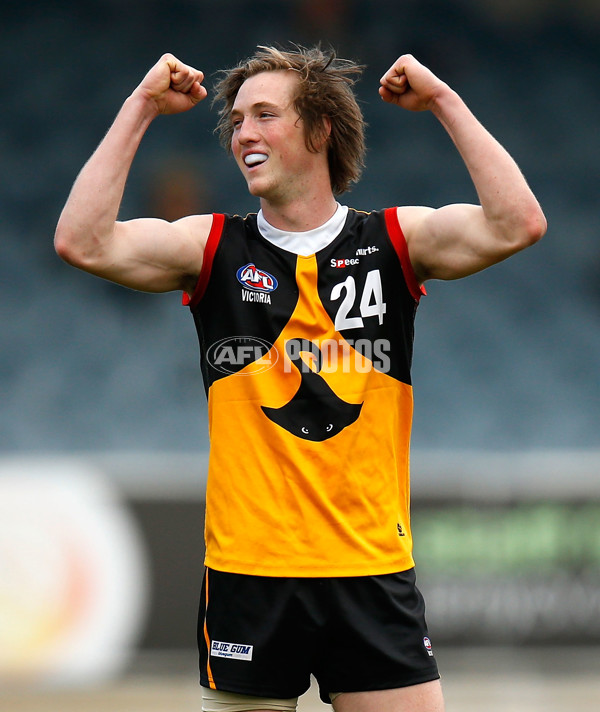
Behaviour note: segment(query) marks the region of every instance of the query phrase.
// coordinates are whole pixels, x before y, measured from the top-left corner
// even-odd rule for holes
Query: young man
[[[254,56],[223,75],[216,97],[223,102],[219,125],[222,139],[231,150],[252,194],[260,199],[260,213],[247,216],[195,215],[170,223],[155,219],[116,220],[130,165],[146,129],[157,115],[186,111],[206,97],[202,73],[165,54],[126,101],[110,130],[78,177],[61,216],[55,238],[57,253],[71,264],[117,283],[145,291],[183,290],[198,328],[209,407],[211,454],[207,491],[206,562],[199,627],[204,711],[293,710],[314,673],[324,701],[331,700],[336,712],[439,712],[444,709],[439,677],[425,624],[423,600],[415,585],[409,515],[408,456],[412,411],[411,364],[414,315],[426,280],[462,278],[500,261],[542,238],[546,228],[544,215],[514,161],[473,116],[457,94],[410,55],[401,56],[382,77],[379,92],[384,101],[412,111],[430,110],[439,119],[460,152],[478,193],[480,205],[451,205],[440,208],[400,207],[365,214],[339,205],[334,198],[359,177],[364,148],[362,117],[351,90],[358,66],[325,55],[319,50],[260,48]]]

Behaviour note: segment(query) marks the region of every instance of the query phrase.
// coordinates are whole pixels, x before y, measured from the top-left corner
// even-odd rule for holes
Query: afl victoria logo
[[[256,267],[252,262],[238,269],[236,276],[239,282],[248,289],[261,292],[272,292],[278,287],[278,282],[276,278],[267,272]]]
[[[207,351],[206,358],[208,363],[215,369],[223,374],[255,375],[268,370],[278,362],[278,353],[268,341],[256,337],[246,336],[232,336],[220,340],[212,345]]]

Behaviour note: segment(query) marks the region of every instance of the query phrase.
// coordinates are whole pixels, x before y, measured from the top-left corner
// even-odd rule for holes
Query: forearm
[[[126,101],[105,137],[77,177],[60,217],[56,230],[55,245],[57,251],[65,260],[83,267],[101,258],[111,241],[126,182],[134,157],[146,130],[157,114],[156,105],[135,91]]]
[[[539,204],[516,163],[506,150],[491,135],[474,116],[459,96],[445,85],[430,106],[432,112],[442,124],[454,142],[468,170],[475,187],[489,227],[502,238],[519,241],[533,241],[543,235],[546,226],[545,219]]]

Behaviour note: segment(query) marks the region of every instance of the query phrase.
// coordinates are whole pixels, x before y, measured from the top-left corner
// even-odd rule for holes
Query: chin
[[[250,178],[246,178],[248,192],[255,197],[262,197],[264,190],[264,185],[261,189],[260,181],[254,180]]]
[[[263,197],[263,191],[262,191],[256,186],[254,186],[250,184],[248,184],[248,192],[253,196],[258,198]]]
[[[273,191],[268,189],[270,187],[257,183],[247,183],[249,194],[255,197],[268,200],[273,197]]]

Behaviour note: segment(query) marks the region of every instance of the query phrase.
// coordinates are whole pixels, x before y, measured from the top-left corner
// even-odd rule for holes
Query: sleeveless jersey
[[[412,357],[414,317],[422,290],[414,275],[395,207],[366,214],[350,209],[341,233],[326,247],[306,258],[279,248],[260,234],[255,213],[244,217],[215,214],[197,286],[191,298],[183,297],[193,313],[200,343],[202,372],[207,393],[211,448],[206,498],[206,566],[226,572],[270,576],[361,576],[403,571],[413,566],[409,506],[409,446],[413,406],[410,370]]]

